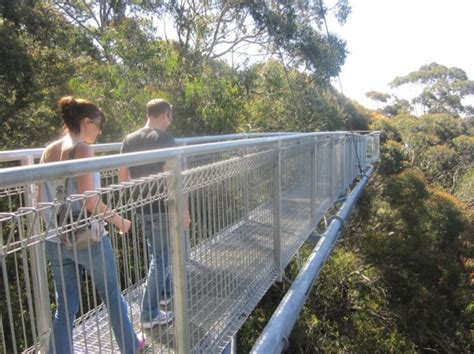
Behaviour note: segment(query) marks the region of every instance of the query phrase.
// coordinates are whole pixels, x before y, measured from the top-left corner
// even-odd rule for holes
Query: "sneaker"
[[[161,299],[159,303],[160,303],[161,306],[167,306],[171,304],[172,300],[172,298],[170,297],[166,297],[162,299]]]
[[[144,349],[145,347],[145,338],[143,334],[142,333],[138,333],[140,334],[137,334],[138,342],[138,346],[137,351],[140,351]]]
[[[149,321],[143,321],[142,325],[144,329],[150,329],[154,327],[156,325],[161,325],[166,324],[172,321],[173,317],[173,313],[168,311],[161,311],[161,309],[159,313],[153,320]]]

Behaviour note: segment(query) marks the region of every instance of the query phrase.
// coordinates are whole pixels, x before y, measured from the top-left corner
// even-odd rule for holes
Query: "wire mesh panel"
[[[313,144],[291,147],[282,155],[281,170],[281,239],[282,267],[286,266],[289,262],[291,258],[304,241],[307,236],[306,230],[310,228],[312,223],[311,212],[311,180],[312,176],[311,165],[311,150],[315,148]]]
[[[61,205],[57,203],[43,203],[34,208],[21,208],[14,213],[0,213],[1,234],[2,288],[4,292],[1,297],[7,299],[8,308],[2,309],[3,343],[9,352],[34,351],[40,347],[39,339],[47,340],[49,333],[40,331],[38,323],[45,314],[38,314],[41,303],[34,289],[46,287],[48,297],[45,302],[52,304],[52,311],[55,307],[53,282],[50,271],[44,284],[35,284],[35,251],[43,252],[46,247],[56,247],[60,255],[66,253],[57,241],[57,235],[64,234],[83,225],[116,213],[134,220],[133,227],[129,233],[125,235],[119,233],[115,227],[108,225],[106,238],[111,240],[115,253],[114,259],[117,276],[113,281],[118,283],[119,289],[124,293],[128,308],[127,312],[138,332],[143,330],[140,317],[144,280],[148,271],[148,257],[142,220],[143,207],[166,198],[166,187],[168,175],[164,174],[122,185],[113,185],[96,191],[109,208],[106,212],[77,218],[61,225],[56,222],[58,211]],[[82,265],[77,267],[70,276],[77,276],[80,293],[77,320],[67,325],[74,327],[73,341],[75,351],[79,352],[118,351],[118,346],[112,333],[108,314],[94,284],[99,280],[92,277],[95,272],[84,272]],[[160,326],[146,335],[149,345],[153,346],[155,339],[159,337],[159,345],[169,349],[173,344],[170,338],[163,342],[162,333],[172,332],[168,326]],[[68,209],[75,202],[84,211],[87,195],[77,195],[69,197],[66,202]],[[102,267],[92,257],[91,252],[90,267]],[[64,265],[60,271],[66,276],[67,271]],[[64,279],[56,279],[56,284]]]
[[[0,212],[12,212],[17,210],[18,208],[26,206],[25,191],[25,186],[10,186],[12,187],[0,188]],[[21,161],[7,161],[5,162],[0,162],[0,169],[3,168],[14,167],[21,166]]]
[[[326,138],[315,141],[315,162],[316,166],[315,175],[315,196],[316,200],[315,207],[316,209],[314,217],[315,221],[321,218],[332,203],[334,197],[332,193],[331,187],[333,183],[332,162],[332,139]]]
[[[272,254],[273,239],[271,205],[271,167],[275,153],[270,151],[232,158],[186,171],[184,177],[186,198],[189,202],[192,224],[189,236],[191,247],[187,269],[189,298],[188,296],[191,342],[191,346],[195,352],[219,352],[225,345],[262,296],[263,289],[270,285],[275,275],[273,267]]]
[[[57,305],[55,297],[60,282],[71,276],[77,289],[77,314],[67,325],[72,330],[74,350],[78,352],[112,352],[120,350],[113,331],[113,321],[97,288],[106,265],[93,255],[91,246],[85,253],[92,265],[74,266],[72,270],[54,268],[51,253],[61,254],[66,252],[58,242],[58,237],[94,223],[104,223],[111,250],[110,264],[115,275],[109,285],[117,286],[126,301],[126,317],[130,319],[136,332],[145,332],[147,351],[176,353],[183,338],[177,329],[185,325],[189,350],[196,352],[221,352],[279,274],[282,267],[286,266],[323,215],[360,173],[359,165],[364,166],[378,157],[378,135],[356,136],[341,133],[276,139],[253,145],[234,144],[236,147],[201,153],[173,154],[168,158],[185,159],[183,168],[117,185],[116,166],[101,172],[103,189],[69,196],[65,202],[35,203],[36,184],[25,181],[19,173],[17,185],[6,186],[0,192],[2,211],[0,215],[0,352],[11,353],[43,351],[50,337],[51,319]],[[132,227],[126,235],[109,223],[114,213],[132,221]],[[189,230],[181,232],[176,225],[188,212],[191,220]],[[87,207],[87,201],[94,197],[106,204],[106,210]],[[70,210],[71,217],[64,222],[59,221],[60,210]],[[155,324],[156,312],[166,319]],[[181,264],[177,256],[182,250],[185,256]],[[180,288],[175,284],[183,284],[184,303]],[[181,198],[181,207],[177,209],[176,198]],[[177,244],[176,237],[184,237]],[[81,212],[72,214],[73,208]]]

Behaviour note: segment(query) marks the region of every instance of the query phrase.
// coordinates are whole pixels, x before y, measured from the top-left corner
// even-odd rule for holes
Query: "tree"
[[[340,23],[344,23],[350,12],[350,7],[347,0],[342,0],[337,2],[335,7],[331,9],[324,7],[321,1],[279,1],[275,2],[259,1],[249,1],[247,4],[257,27],[265,30],[273,46],[273,51],[282,56],[287,55],[287,61],[294,67],[301,67],[312,73],[318,80],[327,81],[338,74],[346,56],[345,42],[334,35],[322,32],[325,16],[333,10]]]
[[[462,104],[462,99],[466,97],[474,94],[474,80],[469,80],[464,70],[454,67],[449,68],[434,62],[430,64],[424,65],[417,71],[412,72],[407,75],[395,78],[390,84],[391,88],[397,88],[406,85],[417,85],[421,86],[422,90],[421,94],[413,98],[412,103],[413,106],[420,104],[425,113],[448,113],[457,116],[474,113],[474,107]]]
[[[245,103],[247,113],[241,121],[240,126],[244,131],[305,131],[334,130],[343,129],[346,122],[350,119],[360,122],[362,114],[357,113],[354,107],[338,96],[331,88],[321,87],[308,75],[293,69],[288,69],[275,59],[264,64],[254,65],[242,74],[244,83],[247,88],[247,99]],[[351,106],[354,111],[349,111]]]
[[[154,39],[158,38],[153,23],[171,21],[180,54],[181,64],[192,67],[199,67],[203,61],[220,58],[231,53],[243,54],[247,57],[253,52],[264,50],[266,55],[285,56],[293,67],[299,67],[310,71],[318,79],[326,81],[338,74],[345,59],[345,42],[333,34],[323,33],[324,17],[332,13],[340,23],[344,23],[351,10],[348,0],[338,0],[332,8],[324,7],[321,0],[305,1],[286,0],[274,1],[240,1],[236,0],[222,1],[157,1],[151,0],[143,1],[121,0],[111,2],[91,0],[87,1],[58,1],[52,2],[70,21],[78,25],[82,30],[97,46],[105,59],[111,62],[121,62],[111,51],[116,43],[108,37],[108,31],[130,17],[141,23]]]
[[[1,22],[0,37],[4,49],[0,53],[0,120],[2,124],[0,145],[2,149],[35,146],[46,142],[58,133],[61,123],[54,109],[57,98],[68,92],[67,81],[76,74],[75,60],[82,56],[96,57],[97,53],[93,45],[73,26],[66,21],[59,13],[40,2],[23,0],[25,1],[6,2],[9,6],[4,5]]]
[[[385,103],[392,97],[391,94],[383,93],[375,91],[370,91],[365,94],[366,96],[367,97],[375,101]]]
[[[375,91],[370,91],[366,93],[366,96],[374,101],[387,104],[380,109],[378,111],[389,117],[394,117],[401,114],[409,114],[412,109],[409,101],[405,99],[401,99],[393,94],[383,93]]]
[[[71,22],[76,25],[91,42],[93,42],[103,57],[108,61],[114,63],[120,60],[110,52],[115,46],[114,40],[108,36],[109,31],[120,25],[124,20],[133,18],[138,19],[143,23],[146,23],[148,28],[151,27],[150,22],[145,20],[146,16],[152,14],[161,14],[162,2],[155,0],[143,0],[139,1],[127,0],[104,1],[100,0],[90,0],[56,1],[52,1],[52,6],[59,11]],[[134,45],[140,45],[139,42]]]
[[[464,268],[461,261],[465,257],[469,257],[470,237],[463,204],[451,195],[436,188],[430,187],[422,173],[412,168],[397,174],[375,176],[360,202],[364,208],[357,211],[347,229],[350,237],[354,238],[352,249],[360,250],[362,256],[368,264],[380,272],[379,284],[384,287],[390,311],[397,320],[396,327],[404,339],[414,344],[417,351],[462,352],[469,348],[469,325],[470,321],[469,306],[470,299],[469,278],[469,270]],[[386,154],[381,156],[382,160],[393,158]],[[385,165],[393,165],[388,161],[381,161]]]

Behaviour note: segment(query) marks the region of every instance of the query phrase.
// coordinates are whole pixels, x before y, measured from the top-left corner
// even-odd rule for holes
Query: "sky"
[[[376,107],[374,102],[365,97],[365,92],[374,91],[391,93],[388,83],[398,76],[403,76],[418,69],[423,65],[433,62],[450,67],[454,66],[464,70],[470,80],[474,80],[474,0],[350,0],[352,11],[345,25],[341,27],[328,18],[329,31],[334,32],[347,41],[348,54],[340,75],[343,92],[347,96],[370,108]],[[408,95],[417,91],[409,90],[405,92],[399,91],[399,96]],[[339,83],[333,85],[339,89]]]

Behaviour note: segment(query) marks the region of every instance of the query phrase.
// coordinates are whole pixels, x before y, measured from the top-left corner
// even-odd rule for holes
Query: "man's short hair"
[[[170,103],[163,99],[151,99],[147,104],[146,108],[146,112],[147,116],[153,117],[157,117],[161,115],[163,113],[171,112],[172,108],[172,106]]]

